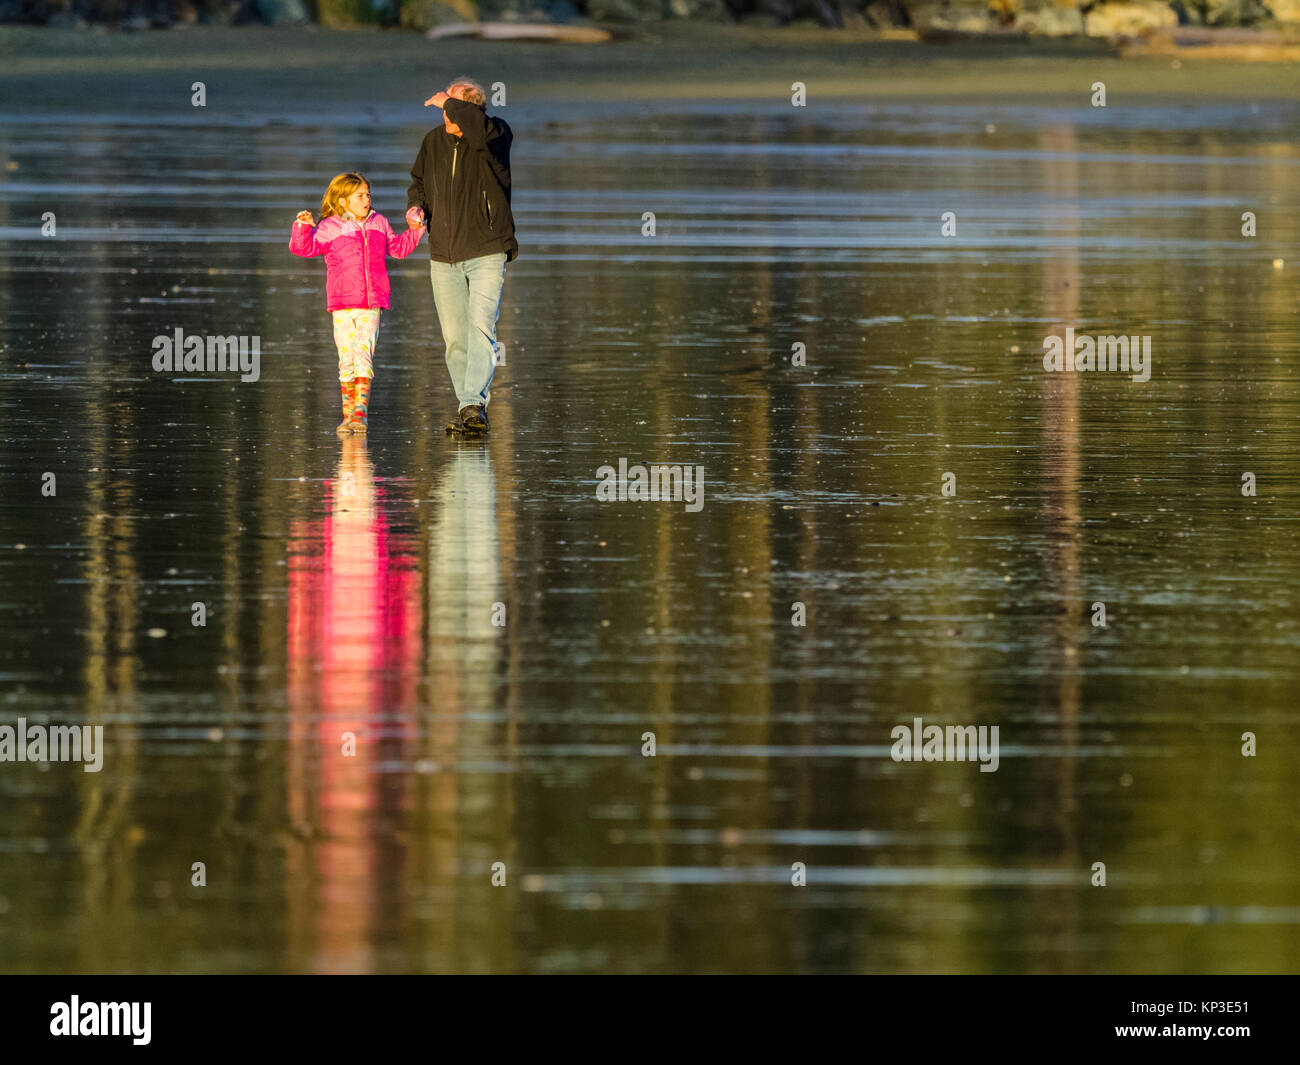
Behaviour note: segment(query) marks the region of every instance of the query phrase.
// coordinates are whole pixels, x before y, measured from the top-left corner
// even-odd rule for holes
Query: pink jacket
[[[326,217],[314,228],[303,222],[294,220],[289,246],[291,253],[304,257],[324,255],[326,267],[327,310],[386,308],[390,307],[390,285],[386,267],[386,255],[404,259],[416,249],[425,232],[424,227],[410,229],[398,236],[384,216],[373,210],[363,222],[332,216]]]

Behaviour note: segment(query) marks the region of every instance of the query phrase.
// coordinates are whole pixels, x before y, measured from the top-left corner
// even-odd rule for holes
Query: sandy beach
[[[7,111],[95,113],[120,108],[165,111],[188,99],[189,84],[200,79],[209,85],[209,108],[263,106],[269,94],[287,110],[310,109],[343,80],[349,95],[378,107],[419,98],[464,67],[506,82],[511,105],[550,101],[729,100],[789,109],[792,82],[805,82],[811,98],[991,100],[1057,104],[1086,97],[1093,82],[1105,81],[1112,104],[1139,98],[1147,103],[1224,99],[1297,98],[1300,88],[1294,63],[1186,62],[1159,56],[1120,59],[1104,41],[1088,40],[923,44],[852,32],[797,28],[773,29],[669,23],[645,29],[620,29],[618,38],[604,45],[561,45],[452,39],[431,42],[411,32],[302,28],[196,28],[131,34],[13,27],[0,27],[0,107]]]

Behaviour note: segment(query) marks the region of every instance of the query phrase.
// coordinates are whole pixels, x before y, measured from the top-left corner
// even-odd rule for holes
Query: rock
[[[333,28],[347,28],[388,24],[391,19],[391,7],[388,0],[317,0],[316,7],[317,19],[321,25]],[[254,0],[254,3],[278,3],[282,0]],[[297,4],[301,4],[301,0],[293,0]]]
[[[588,0],[587,8],[589,17],[601,21],[649,21],[663,18],[664,6],[657,0]]]
[[[1269,13],[1262,5],[1254,0],[1190,0],[1198,15],[1197,22],[1207,26],[1224,26],[1231,27],[1248,26],[1268,19]]]
[[[839,8],[827,0],[801,0],[796,6],[796,17],[810,19],[823,28],[843,28],[843,18]]]
[[[258,19],[267,25],[278,26],[304,24],[311,20],[302,0],[253,0],[252,5],[253,10]]]
[[[968,35],[978,35],[994,33],[999,29],[999,21],[987,8],[941,4],[919,5],[911,11],[912,19],[923,39],[946,39]]]
[[[471,23],[479,20],[479,6],[472,0],[417,0],[402,4],[399,16],[400,24],[403,28],[425,31],[441,26],[459,23]]]
[[[724,0],[668,0],[667,16],[672,18],[691,19],[701,21],[731,21],[731,15]]]
[[[1091,9],[1084,18],[1085,33],[1092,37],[1136,36],[1142,31],[1169,28],[1177,25],[1178,19],[1174,11],[1167,4],[1153,0],[1124,0],[1124,2],[1103,3]]]
[[[563,25],[577,22],[580,17],[576,5],[568,0],[555,0],[544,8],[546,16],[551,22]]]
[[[1200,0],[1171,0],[1171,7],[1179,16],[1180,22],[1196,26],[1234,27],[1251,26],[1277,16],[1270,13],[1270,0]],[[1296,5],[1300,0],[1288,0]]]
[[[1015,20],[1016,29],[1022,29],[1034,36],[1051,38],[1083,35],[1085,30],[1083,14],[1076,7],[1057,4],[1049,4],[1036,9],[1020,13]]]
[[[480,0],[477,4],[477,19],[484,21],[513,22],[528,22],[534,13],[534,0]],[[424,0],[414,0],[418,4]]]
[[[245,8],[244,0],[197,0],[197,25],[231,25]]]
[[[901,0],[872,0],[862,10],[863,15],[873,28],[879,29],[910,26],[911,22],[907,8]]]

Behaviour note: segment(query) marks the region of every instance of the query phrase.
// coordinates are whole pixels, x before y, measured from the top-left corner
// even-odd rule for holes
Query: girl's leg
[[[379,329],[380,313],[379,309],[355,310],[355,340],[352,348],[355,392],[354,407],[350,423],[352,433],[365,433],[367,429],[368,408],[371,383],[373,376],[373,357]]]
[[[347,310],[337,310],[332,313],[334,338],[338,352],[338,365],[343,414],[343,420],[336,429],[337,435],[345,435],[351,432],[350,425],[354,407],[355,380],[353,350],[355,329],[352,316],[354,312]]]

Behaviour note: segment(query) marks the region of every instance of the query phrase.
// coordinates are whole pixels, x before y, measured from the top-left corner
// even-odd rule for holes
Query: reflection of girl
[[[392,530],[391,519],[407,511],[409,502],[392,498],[393,486],[377,486],[364,438],[344,438],[336,479],[324,484],[323,518],[293,522],[290,529],[288,606],[289,802],[293,824],[308,828],[314,841],[310,850],[295,854],[291,875],[291,948],[295,966],[330,972],[356,972],[374,969],[375,914],[394,914],[401,905],[399,872],[403,858],[384,826],[399,820],[409,801],[402,776],[380,771],[409,757],[418,699],[422,622],[417,548],[411,534]]]
[[[314,226],[310,211],[300,211],[291,230],[290,251],[302,257],[324,256],[326,267],[327,310],[333,314],[335,343],[338,349],[340,387],[344,417],[336,431],[341,435],[366,432],[369,395],[373,373],[373,355],[379,327],[380,311],[389,307],[390,288],[385,257],[406,258],[417,248],[425,229],[421,216],[408,213],[408,231],[399,237],[384,216],[371,210],[369,182],[360,173],[350,172],[335,176],[322,199],[320,224]]]

